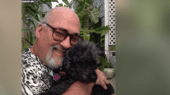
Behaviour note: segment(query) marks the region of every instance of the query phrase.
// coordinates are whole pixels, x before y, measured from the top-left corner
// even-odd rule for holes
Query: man
[[[58,8],[51,9],[46,15],[44,19],[41,24],[38,25],[36,30],[35,32],[36,38],[36,42],[35,42],[33,47],[27,49],[22,55],[22,63],[23,61],[22,68],[22,77],[21,81],[22,87],[22,94],[25,95],[33,95],[38,94],[50,88],[54,75],[55,75],[53,71],[55,69],[59,69],[61,65],[65,50],[70,48],[75,45],[80,37],[79,35],[80,33],[80,22],[78,16],[71,9],[64,7],[56,7]],[[98,77],[96,81],[96,83],[83,83],[79,81],[76,82],[72,84],[69,88],[63,95],[72,95],[70,94],[77,95],[89,95],[91,91],[94,84],[98,84],[102,86],[103,88],[107,89],[106,84],[109,84],[109,82],[104,75],[98,68],[96,71]],[[52,76],[50,77],[46,76],[48,75]]]

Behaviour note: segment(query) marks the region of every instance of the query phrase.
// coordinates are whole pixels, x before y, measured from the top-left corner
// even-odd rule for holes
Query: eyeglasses
[[[53,29],[53,33],[52,36],[55,41],[57,41],[61,42],[66,39],[68,35],[70,36],[70,45],[73,46],[77,43],[80,39],[83,40],[82,37],[79,36],[79,34],[69,34],[67,32],[67,30],[63,29],[58,29],[53,27],[47,23],[44,23]]]

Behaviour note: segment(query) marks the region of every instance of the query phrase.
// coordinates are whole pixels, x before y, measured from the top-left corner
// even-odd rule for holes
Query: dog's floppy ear
[[[71,48],[67,50],[66,50],[62,64],[62,67],[65,72],[66,70],[66,74],[70,76],[75,78],[75,79],[79,78],[77,76],[77,74],[74,68],[73,69],[74,65],[73,58],[74,54],[74,50],[75,50],[73,46],[72,48]]]

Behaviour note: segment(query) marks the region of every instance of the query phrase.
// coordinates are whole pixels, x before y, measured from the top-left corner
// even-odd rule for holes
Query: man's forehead
[[[55,28],[57,28],[62,31],[66,31],[70,34],[75,34],[75,33],[79,34],[80,30],[80,22],[78,17],[75,12],[68,8],[64,7],[58,7],[53,9],[52,9],[49,14],[47,18],[47,23],[48,23],[54,27]]]

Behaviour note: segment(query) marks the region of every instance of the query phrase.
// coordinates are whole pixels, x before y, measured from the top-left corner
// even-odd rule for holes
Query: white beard
[[[52,56],[52,53],[54,49],[53,48],[58,46],[56,45],[52,47],[48,50],[47,54],[46,59],[47,66],[51,68],[52,69],[57,69],[61,67],[62,65],[63,58],[57,56],[55,57]]]

